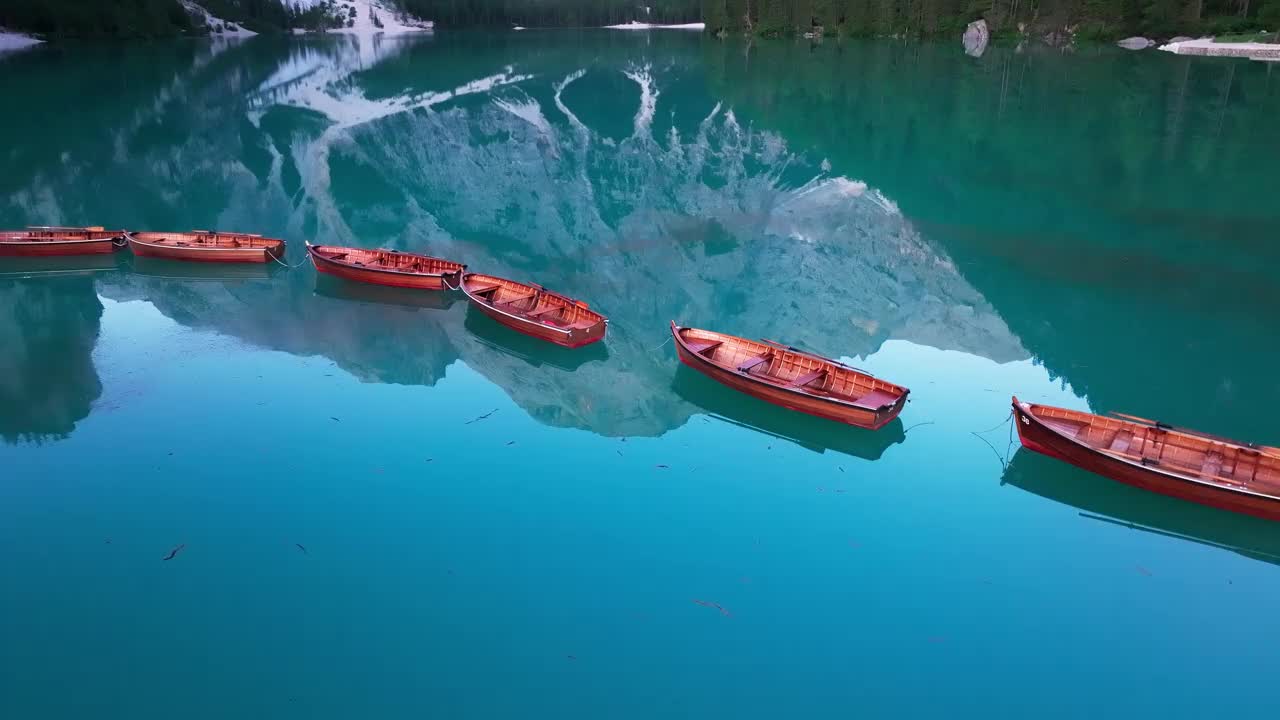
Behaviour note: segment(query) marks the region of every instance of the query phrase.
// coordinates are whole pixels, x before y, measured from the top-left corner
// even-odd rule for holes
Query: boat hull
[[[599,341],[604,338],[607,325],[602,322],[585,329],[572,329],[566,333],[560,329],[507,314],[476,298],[468,296],[471,305],[500,324],[525,335],[568,348],[579,348]]]
[[[234,263],[266,263],[278,258],[284,253],[284,244],[274,247],[229,248],[165,247],[129,239],[129,247],[135,255],[142,257],[159,258],[189,262]]]
[[[122,245],[117,245],[114,238],[59,241],[0,242],[0,256],[15,257],[54,257],[84,255],[110,254],[118,250]]]
[[[732,389],[781,407],[838,422],[871,430],[878,430],[894,420],[904,407],[907,399],[905,394],[889,408],[875,411],[856,408],[837,402],[778,387],[729,371],[690,351],[677,338],[675,343],[680,361],[689,367]]]
[[[444,275],[429,275],[368,268],[358,268],[342,263],[335,262],[316,253],[310,252],[313,263],[318,272],[348,281],[399,288],[440,291],[448,288],[445,283],[445,278],[450,276],[455,284],[461,272]]]
[[[1229,511],[1251,515],[1280,522],[1280,500],[1231,490],[1220,486],[1199,483],[1135,463],[1126,462],[1074,441],[1048,427],[1031,413],[1015,403],[1013,410],[1021,444],[1028,449],[1060,460],[1093,473],[1145,490]]]

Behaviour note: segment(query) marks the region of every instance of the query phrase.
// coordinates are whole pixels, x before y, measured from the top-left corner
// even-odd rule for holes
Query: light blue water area
[[[1016,447],[1008,422],[1010,396],[1097,412],[1121,410],[1275,445],[1276,337],[1264,307],[1275,306],[1275,206],[1258,201],[1280,88],[1261,64],[1101,52],[1063,55],[998,48],[976,61],[957,48],[887,42],[737,45],[689,34],[455,34],[370,44],[350,38],[37,50],[0,61],[3,94],[31,107],[75,87],[87,111],[43,119],[7,114],[3,225],[78,223],[156,229],[221,226],[282,236],[296,265],[306,241],[429,252],[584,298],[612,319],[604,344],[570,352],[510,333],[448,294],[426,296],[320,280],[311,268],[210,268],[132,259],[0,266],[0,718],[1274,717],[1280,630],[1280,527],[1129,488]],[[902,418],[875,434],[795,414],[731,392],[676,362],[668,321],[812,347],[912,389]],[[1046,168],[1046,137],[1063,146]]]

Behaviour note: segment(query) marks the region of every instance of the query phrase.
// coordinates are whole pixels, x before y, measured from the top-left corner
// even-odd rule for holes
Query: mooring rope
[[[291,270],[300,267],[308,262],[310,258],[305,256],[299,263],[292,265],[288,264],[275,255],[268,254],[274,261],[286,268]]]
[[[971,434],[985,443],[993,452],[1002,466],[1002,470],[1007,470],[1009,463],[1010,451],[1013,445],[1012,431],[1013,427],[1011,421],[1014,416],[1012,408],[1006,418],[996,425],[986,430],[979,432],[971,431]],[[1006,448],[1006,453],[1002,456],[996,449],[987,439],[981,435],[991,432],[1008,423],[1009,423],[1009,442]]]
[[[447,277],[443,276],[441,279],[442,283],[447,289],[456,291],[460,289],[462,283],[461,279],[461,275],[459,275],[458,280],[458,284],[455,286],[450,285],[448,282]]]

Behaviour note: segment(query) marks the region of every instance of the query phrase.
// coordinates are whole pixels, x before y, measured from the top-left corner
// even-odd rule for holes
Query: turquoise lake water
[[[439,33],[408,39],[309,38],[44,48],[0,58],[0,223],[253,231],[287,239],[290,265],[304,261],[304,241],[428,252],[581,297],[612,319],[605,343],[575,352],[546,346],[470,313],[459,297],[385,291],[318,279],[311,267],[220,268],[117,259],[0,266],[0,718],[1276,717],[1280,642],[1280,526],[1133,490],[1010,444],[1009,396],[1099,412],[1122,411],[1261,443],[1278,444],[1280,213],[1273,180],[1280,165],[1280,73],[1264,64],[1101,49],[996,48],[974,60],[958,44],[722,42],[696,35],[597,32]],[[744,398],[677,364],[667,322],[777,339],[839,357],[913,390],[901,420],[876,433],[833,425]]]

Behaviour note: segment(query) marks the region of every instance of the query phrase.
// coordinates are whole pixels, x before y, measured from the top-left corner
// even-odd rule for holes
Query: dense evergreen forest
[[[121,37],[160,37],[195,32],[194,21],[177,0],[1,0],[0,5],[0,26],[46,36],[63,36],[86,37],[100,36]]]
[[[0,0],[0,26],[51,37],[162,37],[178,35],[203,35],[222,29],[205,27],[202,16],[194,16],[177,0]],[[281,32],[294,27],[317,29],[344,26],[349,20],[348,7],[339,0],[305,9],[279,0],[202,0],[199,4],[215,16],[241,25],[256,32]]]
[[[595,26],[627,22],[682,23],[703,20],[711,33],[743,32],[769,36],[798,34],[919,36],[957,33],[970,21],[984,17],[998,35],[1031,34],[1100,39],[1140,33],[1164,38],[1174,34],[1224,33],[1280,28],[1280,0],[386,0],[409,14],[434,21],[441,27],[488,26],[502,27]],[[149,37],[210,32],[184,9],[179,0],[3,0],[0,4],[0,25],[48,36],[106,36]],[[203,0],[202,5],[215,15],[262,33],[297,27],[316,29],[347,24],[351,7],[338,0],[306,9],[285,0]]]
[[[1072,32],[1089,40],[1144,33],[1167,37],[1174,34],[1238,32],[1280,25],[1280,0],[702,0],[701,14],[710,31],[743,31],[765,36],[819,31],[825,34],[917,36],[960,32],[967,23],[982,17],[1000,34],[1013,35],[1020,31],[1039,35]]]
[[[617,24],[633,21],[670,24],[696,22],[700,20],[701,8],[698,0],[397,0],[398,4],[412,15],[433,20],[442,27],[475,25],[541,27],[578,27]]]

